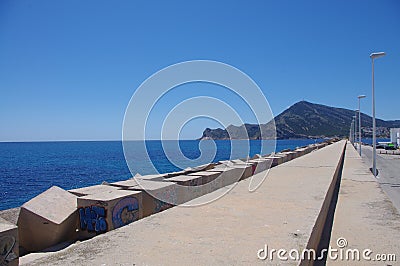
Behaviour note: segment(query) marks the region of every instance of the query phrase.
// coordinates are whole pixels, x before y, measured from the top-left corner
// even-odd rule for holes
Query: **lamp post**
[[[357,131],[357,114],[358,110],[355,110],[355,114],[354,116],[355,120],[354,131],[355,139],[355,143],[354,145],[357,151],[357,134],[358,136]]]
[[[353,144],[354,148],[356,144],[356,117],[358,116],[354,115],[353,118]]]
[[[361,147],[362,143],[361,128],[361,114],[360,103],[361,99],[367,97],[364,95],[360,95],[356,98],[358,98],[358,106],[359,122],[359,154],[361,157]]]
[[[384,52],[379,52],[375,53],[371,53],[370,57],[372,61],[372,103],[373,123],[373,164],[372,171],[374,176],[377,177],[376,166],[376,130],[375,111],[375,98],[374,79],[374,59],[385,56],[387,54]]]
[[[354,127],[353,122],[354,124],[354,119],[352,119],[350,129],[350,141],[353,146],[354,140],[354,134],[353,129]]]
[[[352,120],[350,126],[349,139],[350,143],[353,143],[352,137],[353,139],[352,135],[353,137],[353,131],[352,133],[353,129],[352,131],[353,127],[353,122]]]

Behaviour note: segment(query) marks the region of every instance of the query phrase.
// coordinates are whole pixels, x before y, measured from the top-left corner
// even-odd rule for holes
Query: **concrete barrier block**
[[[138,181],[134,178],[126,180],[111,183],[108,185],[117,189],[124,189],[137,186],[138,185]]]
[[[177,186],[174,182],[161,181],[143,180],[139,180],[137,186],[131,187],[127,189],[132,190],[142,191],[142,202],[143,218],[170,208],[178,204]]]
[[[214,184],[216,188],[219,188],[227,186],[232,184],[236,182],[239,182],[243,174],[243,169],[239,167],[235,168],[231,167],[228,167],[224,165],[220,165],[211,170],[208,171],[212,172],[216,172],[220,175],[215,179]]]
[[[212,169],[217,164],[213,163],[208,163],[210,164],[206,164],[191,168],[192,173],[193,172],[204,171]]]
[[[56,186],[54,186],[21,206],[20,212],[17,223],[19,232],[19,240],[21,248],[28,252],[33,252],[42,250],[64,241],[74,240],[78,237],[76,232],[78,219],[76,206],[77,196]]]
[[[230,184],[245,179],[249,177],[253,174],[253,169],[255,164],[244,163],[242,164],[233,164],[228,166],[226,165],[220,165],[213,169],[218,170],[224,169],[228,172],[223,175],[225,175],[229,174],[232,175]],[[236,179],[239,174],[240,178]],[[232,169],[236,169],[236,171],[232,171]]]
[[[228,160],[222,160],[224,161],[219,161],[220,164],[217,166],[221,167],[221,165],[226,166],[232,166],[234,163],[232,161]]]
[[[294,159],[300,157],[301,155],[301,153],[299,151],[295,150],[294,152],[293,150],[293,155]]]
[[[84,196],[77,199],[79,218],[79,234],[80,238],[89,238],[101,233],[103,233],[123,226],[138,220],[142,218],[142,192],[138,191],[122,190],[115,189],[115,190],[107,192],[103,191],[96,194]]]
[[[216,180],[219,176],[222,171],[220,172],[214,172],[209,170],[207,171],[201,171],[188,175],[194,175],[201,176],[202,178],[202,184],[203,192],[206,194],[216,190],[222,187],[221,182],[220,180]]]
[[[178,184],[177,189],[178,193],[182,199],[182,203],[198,197],[204,195],[206,192],[202,186],[204,177],[197,175],[180,175],[178,176],[172,177],[164,180],[166,181],[173,182],[177,184]]]
[[[257,162],[253,161],[254,162],[249,162],[249,160],[247,161],[243,161],[244,159],[242,160],[233,160],[231,161],[235,164],[229,166],[242,165],[251,165],[252,173],[251,175],[253,175],[255,171],[257,166]]]
[[[235,164],[231,167],[233,168],[237,168],[242,170],[242,174],[240,180],[242,180],[246,179],[251,176],[252,176],[255,169],[255,164]]]
[[[260,158],[262,159],[254,159],[249,161],[249,163],[257,163],[256,168],[253,174],[256,174],[261,172],[264,171],[268,170],[271,166],[272,164],[272,160],[270,159]]]
[[[165,179],[165,181],[178,183],[178,185],[185,186],[198,186],[202,184],[203,182],[203,177],[199,175],[193,175],[187,174],[189,175],[181,175]]]
[[[284,163],[290,160],[289,159],[289,158],[287,154],[283,153],[276,153],[275,156],[279,156],[282,157],[283,161],[282,159],[282,163]]]
[[[105,185],[101,184],[103,185],[97,185],[86,187],[69,190],[69,192],[79,197],[89,195],[91,195],[104,192],[110,192],[116,190],[118,190],[119,189],[112,186],[110,185],[112,184]]]
[[[265,157],[265,159],[269,159],[272,160],[272,164],[271,166],[273,167],[283,163],[283,157],[279,156],[271,155],[272,156]]]
[[[13,224],[1,218],[0,219],[0,265],[4,265],[15,266],[19,265],[19,246],[18,227]]]
[[[233,163],[236,164],[242,164],[246,163],[246,160],[244,159],[235,159],[230,161]]]
[[[302,156],[306,154],[306,152],[304,148],[299,148],[295,150],[299,156]]]
[[[288,152],[283,152],[281,153],[287,156],[287,161],[294,160],[292,159],[296,158],[296,152],[290,151]]]
[[[218,173],[214,172],[206,171],[200,171],[193,173],[187,175],[192,176],[200,176],[201,178],[201,184],[205,184],[210,182],[217,178],[218,177]]]
[[[168,174],[154,174],[152,175],[148,175],[138,176],[130,179],[134,179],[137,178],[135,179],[148,180],[157,181],[161,181],[168,176],[166,175]]]

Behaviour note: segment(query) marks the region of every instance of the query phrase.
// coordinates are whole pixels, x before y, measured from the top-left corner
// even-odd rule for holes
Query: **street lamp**
[[[364,95],[359,95],[358,97],[357,95],[358,101],[358,106],[359,122],[359,154],[361,157],[361,147],[362,143],[361,128],[361,116],[360,105],[360,101],[361,99],[367,97]]]
[[[356,117],[358,116],[354,115],[353,118],[353,145],[355,148],[356,140]]]
[[[375,99],[374,80],[374,59],[385,56],[387,54],[384,52],[378,52],[376,53],[372,53],[370,56],[370,57],[372,61],[372,103],[373,123],[373,168],[372,166],[373,174],[376,178],[377,177],[376,166],[376,130],[375,111]]]
[[[354,132],[355,136],[355,143],[354,145],[357,151],[357,114],[358,110],[355,110],[355,116],[354,114],[355,118]]]

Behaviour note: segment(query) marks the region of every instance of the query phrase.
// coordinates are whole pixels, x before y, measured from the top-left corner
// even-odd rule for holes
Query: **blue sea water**
[[[66,189],[70,189],[99,184],[103,181],[114,182],[127,179],[132,176],[125,160],[121,141],[74,141],[72,142],[6,142],[0,143],[0,210],[17,207],[54,185]],[[163,173],[180,170],[180,168],[170,162],[164,153],[161,141],[146,141],[147,151],[158,172]],[[215,140],[216,153],[212,161],[216,162],[220,160],[243,158],[244,154],[240,152],[231,155],[231,145],[229,140]],[[178,142],[182,152],[187,158],[194,159],[200,156],[199,140],[184,140]],[[276,140],[276,152],[286,149],[293,149],[313,143],[324,141],[322,140],[301,139],[303,140]],[[152,169],[143,167],[144,163],[139,160],[144,157],[139,149],[135,155],[137,168],[141,174],[153,173]],[[250,151],[245,151],[250,156],[259,153],[266,153],[265,150],[261,151],[261,141],[250,141]],[[241,145],[248,147],[247,141],[237,141]],[[193,167],[197,165],[185,165]]]

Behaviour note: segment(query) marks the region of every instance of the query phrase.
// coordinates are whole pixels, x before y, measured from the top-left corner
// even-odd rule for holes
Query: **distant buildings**
[[[400,145],[400,128],[391,128],[390,131],[390,138],[392,143],[397,145],[398,148]]]

